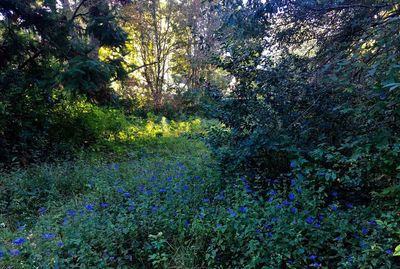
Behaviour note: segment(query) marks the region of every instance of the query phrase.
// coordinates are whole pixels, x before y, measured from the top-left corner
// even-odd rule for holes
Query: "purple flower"
[[[22,244],[26,242],[26,239],[24,238],[18,238],[14,240],[11,242],[15,245],[19,245]]]
[[[296,167],[296,161],[291,161],[290,164],[291,169],[292,168]]]
[[[335,197],[339,196],[338,195],[338,194],[335,190],[333,193],[332,191],[332,196]]]
[[[12,256],[17,256],[21,254],[20,250],[12,250],[8,253]]]
[[[2,251],[0,251],[0,259],[4,256],[4,252]]]
[[[118,193],[122,193],[123,191],[124,190],[120,187],[118,187],[117,190]]]
[[[289,197],[289,200],[294,200],[295,199],[295,195],[292,193],[290,193],[288,197]]]
[[[55,235],[51,233],[44,233],[42,236],[42,238],[46,240],[50,240],[55,238]]]
[[[363,228],[362,230],[362,234],[366,235],[367,233],[368,235],[369,230],[367,228]]]
[[[110,205],[107,203],[101,203],[100,206],[104,208],[108,207]]]
[[[312,260],[316,260],[317,258],[317,256],[315,255],[311,255],[308,257]]]
[[[292,207],[291,210],[291,212],[295,214],[296,212],[297,214],[298,210],[296,207]]]
[[[60,241],[58,241],[57,244],[59,246],[63,246],[64,244],[64,242]]]
[[[316,268],[321,267],[321,263],[316,262],[317,263],[312,264],[314,265],[312,266]]]

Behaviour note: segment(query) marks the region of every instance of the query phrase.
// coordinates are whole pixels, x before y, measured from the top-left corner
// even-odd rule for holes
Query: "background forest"
[[[400,2],[394,0],[111,0],[0,0],[0,268],[389,268],[400,268],[400,19]]]

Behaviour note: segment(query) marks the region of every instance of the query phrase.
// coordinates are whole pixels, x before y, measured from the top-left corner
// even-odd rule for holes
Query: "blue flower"
[[[20,250],[12,250],[8,253],[12,256],[17,256],[21,254]]]
[[[250,193],[251,191],[252,193],[252,191],[249,185],[247,184],[248,183],[244,184],[244,189],[245,187],[246,191]]]
[[[41,214],[43,214],[47,212],[47,209],[43,207],[42,207],[38,209],[38,212]]]
[[[311,255],[308,257],[312,260],[316,260],[317,258],[317,256],[315,255]]]
[[[122,193],[123,191],[124,190],[120,187],[118,187],[117,190],[118,193]]]
[[[75,216],[76,215],[76,211],[71,209],[67,211],[67,215],[70,216]]]
[[[290,193],[288,197],[289,197],[289,200],[294,200],[295,199],[295,195],[292,193]]]
[[[316,268],[321,267],[321,263],[316,262],[317,263],[312,264],[314,265],[312,266]]]
[[[240,213],[246,213],[247,212],[247,208],[242,206],[239,208]]]
[[[346,207],[350,209],[354,208],[352,207],[354,206],[350,203],[346,203]]]
[[[85,208],[90,211],[93,210],[94,210],[94,205],[92,204],[88,204],[84,206],[86,207]]]
[[[274,196],[275,195],[278,193],[274,190],[271,190],[270,193],[270,195]]]
[[[292,207],[291,210],[292,213],[297,213],[298,211],[299,210],[295,207]]]
[[[166,180],[170,182],[174,179],[172,177],[168,177]]]
[[[233,211],[233,209],[229,209],[228,208],[227,213],[229,213],[231,217],[235,217],[237,215],[236,212]]]
[[[2,251],[0,251],[0,259],[4,256],[4,252]]]
[[[338,194],[335,190],[333,193],[332,191],[332,196],[335,197],[339,196],[338,195]]]
[[[184,225],[186,226],[184,227],[189,227],[190,223],[190,221],[189,220],[185,220]]]
[[[100,206],[104,208],[108,207],[110,205],[107,203],[101,203]]]
[[[377,225],[377,222],[374,220],[372,220],[368,222],[369,224],[373,226]]]
[[[332,211],[336,211],[338,209],[336,205],[330,205],[329,207]]]
[[[367,228],[363,228],[362,230],[362,234],[366,235],[367,233],[368,235],[369,230]]]
[[[391,255],[393,254],[393,251],[389,249],[385,251],[386,254]]]
[[[64,244],[64,242],[60,241],[58,241],[57,244],[59,246],[63,246]]]
[[[15,245],[19,245],[22,244],[26,242],[26,239],[24,238],[18,238],[14,240],[11,242]]]
[[[343,238],[344,237],[338,236],[334,239],[337,241],[341,241]]]
[[[221,200],[225,198],[223,195],[218,195],[213,198],[220,200]]]
[[[55,238],[55,235],[51,233],[44,233],[42,236],[42,238],[46,240],[50,240]]]
[[[131,205],[131,206],[128,207],[128,211],[132,211],[136,208],[135,207]]]
[[[202,201],[205,203],[209,203],[210,201],[210,199],[208,198],[204,198]]]
[[[290,164],[291,169],[292,168],[296,167],[296,161],[291,161]]]
[[[129,192],[125,192],[124,194],[123,192],[123,195],[125,198],[129,198],[130,197],[130,193]]]
[[[307,223],[312,224],[314,221],[315,217],[311,216],[307,218],[306,221]]]

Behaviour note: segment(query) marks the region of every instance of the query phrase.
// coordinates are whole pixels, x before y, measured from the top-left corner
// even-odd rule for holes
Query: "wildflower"
[[[22,225],[18,227],[18,230],[22,231],[25,230],[26,225]]]
[[[90,211],[93,210],[94,210],[94,205],[90,204],[87,204],[86,206],[85,204],[85,208]]]
[[[334,193],[333,191],[331,195],[334,197],[337,197],[338,195],[338,194],[335,190]]]
[[[362,230],[362,234],[366,235],[366,233],[367,235],[369,230],[367,228],[363,228]]]
[[[314,218],[315,217],[311,216],[307,218],[306,221],[307,223],[312,224],[314,222]]]
[[[0,259],[4,256],[4,252],[2,251],[0,251]]]
[[[374,220],[372,220],[368,222],[369,224],[373,226],[377,225],[377,222]]]
[[[205,203],[209,203],[210,201],[210,199],[208,198],[204,198],[202,201]]]
[[[252,192],[252,191],[249,185],[246,183],[244,186],[244,187],[248,193]]]
[[[43,207],[42,207],[38,209],[38,212],[41,214],[43,214],[47,212],[47,209]]]
[[[332,211],[336,211],[338,209],[336,205],[330,205],[329,207]]]
[[[302,189],[301,188],[297,188],[296,190],[298,193],[302,193]]]
[[[290,203],[290,202],[286,200],[285,199],[282,203],[284,205],[286,206],[291,204]]]
[[[46,240],[50,240],[55,238],[55,235],[51,233],[44,233],[42,236],[42,238]]]
[[[296,167],[296,161],[291,161],[290,164],[291,169],[292,168]]]
[[[317,258],[317,256],[315,255],[311,255],[308,257],[312,260],[316,260]]]
[[[64,244],[64,242],[60,241],[58,241],[57,244],[59,246],[63,246]]]
[[[172,177],[168,177],[166,180],[170,182],[174,179]]]
[[[21,254],[20,250],[12,250],[8,253],[12,256],[17,256]]]
[[[123,192],[123,195],[125,198],[129,198],[130,197],[130,193],[129,192],[125,192],[124,194]]]
[[[190,221],[189,220],[185,220],[184,225],[186,226],[184,227],[189,227],[190,223]]]
[[[225,198],[223,195],[218,195],[213,198],[220,200],[221,200]]]
[[[393,251],[389,249],[385,251],[386,254],[391,255],[393,254]],[[1,258],[1,254],[0,256]]]
[[[289,197],[289,200],[294,200],[295,199],[295,195],[292,193],[290,193],[288,197]]]
[[[110,205],[107,203],[101,203],[100,206],[104,208],[108,207]]]
[[[344,237],[338,236],[334,239],[337,241],[341,241],[343,238]]]
[[[133,206],[129,206],[128,209],[128,211],[132,211],[136,208]]]
[[[350,209],[354,208],[352,207],[354,206],[350,203],[346,203],[346,207]]]
[[[292,213],[294,214],[298,212],[298,209],[296,207],[292,207],[291,210]]]
[[[273,201],[273,198],[271,197],[266,201],[271,202]]]
[[[247,208],[242,206],[239,208],[240,213],[246,213],[247,212]]]
[[[76,211],[71,209],[67,211],[67,215],[70,216],[75,216],[76,215]]]
[[[231,217],[235,217],[237,215],[236,212],[235,213],[232,209],[228,209],[227,212],[228,213],[229,213]]]
[[[270,190],[270,195],[274,196],[275,195],[278,193],[274,190],[272,190],[271,192]]]
[[[26,242],[26,239],[24,238],[18,238],[14,240],[11,242],[15,245],[19,245],[22,244]]]
[[[321,263],[316,262],[316,263],[313,264],[313,267],[317,268],[321,267]]]
[[[122,193],[123,191],[124,190],[120,187],[118,187],[117,190],[118,193]]]
[[[291,179],[291,184],[289,185],[294,186],[296,184],[296,180],[295,179]]]
[[[216,223],[216,228],[218,228],[222,227],[222,225],[218,223],[217,225]]]

